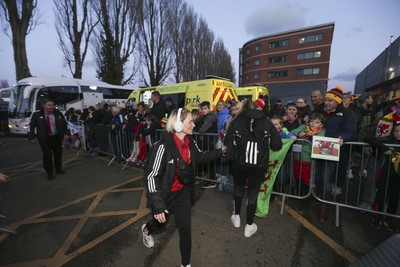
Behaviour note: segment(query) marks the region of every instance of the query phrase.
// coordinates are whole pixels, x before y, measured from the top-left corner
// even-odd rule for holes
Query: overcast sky
[[[334,22],[335,26],[332,47],[328,89],[340,84],[345,91],[353,91],[355,76],[361,71],[389,45],[391,34],[395,40],[400,34],[400,0],[338,0],[334,1],[314,0],[291,1],[267,0],[250,0],[244,1],[222,0],[188,0],[188,4],[193,6],[196,12],[205,19],[217,38],[221,38],[230,53],[235,66],[236,73],[238,73],[238,65],[239,49],[248,41],[257,37],[310,26]],[[71,77],[69,70],[63,66],[61,53],[57,46],[57,35],[54,28],[52,1],[38,1],[38,5],[42,15],[42,23],[27,36],[27,45],[29,65],[32,75],[39,76],[64,76]],[[15,83],[15,68],[11,43],[7,36],[0,32],[0,79],[5,79],[11,84]],[[95,68],[93,63],[88,60],[83,71],[83,79],[95,79]]]

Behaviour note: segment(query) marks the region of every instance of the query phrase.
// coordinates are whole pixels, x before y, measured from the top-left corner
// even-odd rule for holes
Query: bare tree
[[[40,16],[37,8],[37,0],[0,0],[0,5],[2,9],[3,19],[6,23],[3,23],[3,32],[11,39],[13,47],[15,67],[16,71],[16,81],[20,80],[26,77],[32,76],[29,68],[26,50],[26,37],[35,27],[38,23]],[[10,27],[11,29],[11,38],[8,32]]]
[[[136,44],[137,21],[136,19],[137,1],[123,0],[102,0],[92,2],[97,3],[94,7],[95,12],[100,19],[100,28],[95,32],[94,53],[97,64],[97,77],[103,81],[113,84],[119,84],[124,85],[130,83],[138,69],[131,63],[129,72],[127,65],[135,50]]]
[[[205,20],[202,18],[197,19],[197,16],[191,8],[188,8],[182,12],[185,14],[183,33],[182,35],[185,36],[183,40],[183,49],[182,64],[185,68],[181,70],[184,80],[193,80],[202,79],[207,75],[214,75],[227,78],[234,82],[235,82],[235,73],[230,56],[224,45],[222,40],[215,41],[214,33],[209,28]]]
[[[0,88],[9,88],[10,87],[8,81],[6,80],[0,80]]]
[[[70,71],[74,78],[82,78],[82,70],[87,53],[91,36],[95,28],[99,21],[99,19],[95,19],[91,10],[90,0],[54,0],[54,11],[56,20],[55,24],[57,33],[59,38],[59,47],[63,53],[65,66],[68,66]]]
[[[154,86],[162,84],[168,77],[173,69],[172,53],[171,44],[171,40],[167,26],[167,19],[170,9],[168,8],[169,2],[161,0],[142,0],[139,16],[139,31],[140,57],[142,65],[144,65],[145,70],[142,70],[142,76],[144,83],[148,86]]]
[[[184,27],[182,29],[181,35],[183,39],[182,57],[180,65],[182,65],[181,74],[183,81],[190,81],[194,80],[198,77],[195,72],[195,36],[197,29],[197,15],[192,7],[182,7],[186,9],[184,9],[183,14],[183,23]]]
[[[195,72],[197,76],[196,79],[201,79],[205,77],[203,76],[210,75],[214,75],[212,65],[212,54],[214,39],[214,34],[209,29],[207,24],[203,18],[200,18],[199,21],[198,26],[195,37]]]
[[[217,40],[214,44],[213,48],[212,63],[213,73],[218,76],[227,78],[233,82],[236,82],[235,73],[231,59],[230,55],[226,49],[222,40]]]
[[[181,74],[182,64],[184,52],[183,45],[184,47],[184,36],[182,33],[185,27],[184,23],[186,8],[187,10],[187,4],[181,0],[171,0],[169,8],[170,8],[170,12],[168,14],[168,27],[169,33],[171,37],[172,55],[174,59],[174,79],[176,83],[181,82]]]

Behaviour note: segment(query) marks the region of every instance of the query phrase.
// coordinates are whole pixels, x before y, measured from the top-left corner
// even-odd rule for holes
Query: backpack
[[[266,167],[268,164],[269,151],[270,139],[270,133],[263,129],[257,129],[255,124],[255,120],[251,119],[249,124],[241,129],[237,129],[234,133],[234,138],[233,142],[237,149],[238,160],[241,165],[246,167],[253,168]]]

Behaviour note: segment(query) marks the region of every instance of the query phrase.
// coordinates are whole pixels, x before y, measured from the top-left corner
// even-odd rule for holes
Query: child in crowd
[[[302,148],[301,152],[294,152],[294,176],[296,180],[301,180],[302,184],[302,189],[309,185],[310,181],[311,173],[311,151],[312,147],[309,142],[301,142]],[[325,122],[325,118],[322,114],[318,113],[314,113],[310,115],[310,119],[309,123],[302,125],[291,132],[299,138],[307,140],[311,142],[314,135],[325,136],[325,130],[323,126]]]
[[[134,163],[138,161],[137,156],[138,158],[139,152],[139,148],[140,134],[139,130],[141,126],[145,124],[145,120],[147,115],[146,110],[146,104],[145,106],[144,102],[141,102],[137,104],[137,110],[134,115],[134,120],[135,118],[137,123],[136,123],[134,128],[133,131],[133,147],[131,155],[131,156],[126,160]]]
[[[290,169],[291,163],[290,156],[290,152],[288,152],[283,163],[281,168],[277,176],[277,180],[274,184],[274,191],[282,191],[284,185],[290,177]],[[272,115],[271,121],[276,128],[282,139],[291,139],[294,143],[297,139],[297,137],[288,131],[286,127],[283,126],[284,121],[282,117],[278,115],[274,115],[273,117]],[[293,187],[294,185],[290,186]]]
[[[164,117],[161,121],[160,124],[162,129],[166,129],[167,121],[168,123],[168,118]]]
[[[283,117],[284,123],[283,121],[283,126],[285,127],[290,131],[291,131],[297,128],[301,125],[302,125],[302,119],[299,115],[298,112],[298,108],[296,104],[292,102],[289,102],[286,106],[286,113]]]
[[[148,152],[149,150],[153,145],[156,140],[156,130],[161,128],[160,124],[155,116],[151,114],[150,114],[146,117],[145,122],[145,124],[141,126],[139,131],[141,136],[144,137],[146,141],[147,151]]]
[[[277,115],[275,115],[271,118],[271,122],[273,123],[281,137],[281,138],[286,139],[291,139],[294,141],[298,140],[297,139],[296,135],[295,135],[288,131],[286,127],[283,126],[283,122],[284,122],[282,117]]]
[[[199,117],[200,115],[199,109],[193,109],[191,112],[191,114],[193,118],[194,123]],[[193,132],[198,132],[199,127],[198,126],[195,126],[194,130],[193,128]]]

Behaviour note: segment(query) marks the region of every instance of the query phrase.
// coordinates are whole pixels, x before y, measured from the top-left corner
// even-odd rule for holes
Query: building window
[[[297,69],[297,76],[311,75],[315,75],[320,74],[320,68],[309,68],[307,69]]]
[[[249,47],[246,51],[247,56],[249,53],[250,55],[250,51]]]
[[[269,57],[269,63],[272,64],[272,63],[287,62],[288,60],[288,56],[286,55],[281,56]]]
[[[256,66],[260,65],[260,59],[256,59],[255,62],[254,66],[255,65]]]
[[[303,37],[300,37],[299,40],[299,44],[307,43],[312,42],[321,41],[323,38],[323,34],[317,34],[315,35],[311,35]]]
[[[245,78],[246,82],[247,81],[249,80],[249,76],[246,75]]]
[[[260,78],[260,74],[259,73],[255,73],[254,76],[254,80],[258,80]]]
[[[321,51],[314,51],[316,52],[311,52],[301,53],[297,55],[297,59],[300,60],[310,59],[315,58],[320,58],[321,56]]]
[[[282,70],[284,71],[276,71],[268,72],[268,78],[274,78],[287,77],[287,70]]]
[[[258,52],[261,50],[261,46],[260,45],[256,45],[255,47],[255,51]]]
[[[245,67],[248,68],[249,67],[249,63],[247,62],[246,62]]]
[[[279,40],[281,41],[270,42],[269,44],[269,48],[272,48],[285,47],[289,45],[289,40]]]

